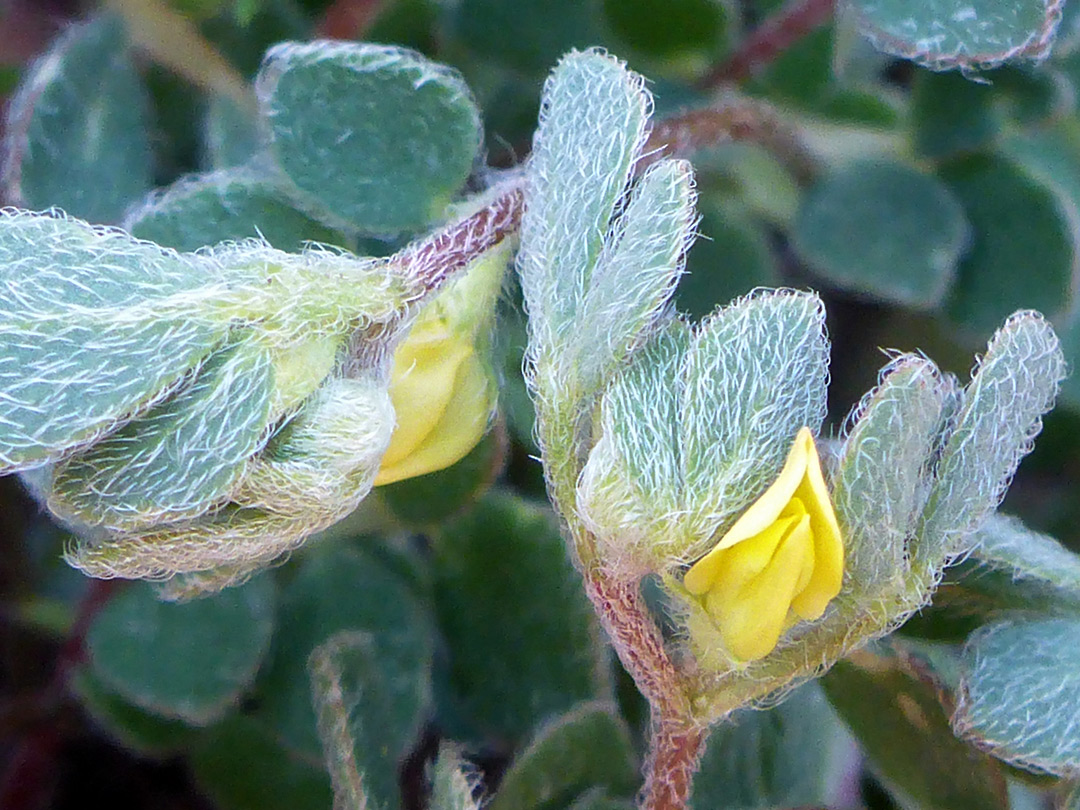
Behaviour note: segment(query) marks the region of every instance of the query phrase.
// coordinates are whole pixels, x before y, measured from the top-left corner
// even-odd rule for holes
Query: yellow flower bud
[[[395,352],[389,391],[396,415],[396,427],[374,483],[378,486],[444,469],[463,458],[485,435],[495,403],[497,390],[488,362],[478,344],[485,341],[493,319],[496,299],[509,255],[509,248],[499,247],[477,260],[462,277],[439,294],[420,314],[407,337]]]
[[[778,478],[754,504],[739,518],[717,545],[687,571],[683,584],[687,591],[701,601],[708,616],[714,621],[729,652],[740,660],[761,659],[775,648],[783,631],[801,619],[810,620],[820,617],[829,601],[837,595],[842,583],[844,552],[841,535],[810,429],[803,427],[798,434]]]

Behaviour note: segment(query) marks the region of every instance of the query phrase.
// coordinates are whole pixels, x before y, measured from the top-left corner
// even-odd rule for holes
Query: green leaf
[[[344,631],[333,636],[314,650],[308,660],[308,665],[320,737],[335,793],[335,806],[345,808],[363,808],[373,801],[373,806],[391,809],[401,806],[401,798],[396,765],[406,752],[398,747],[403,740],[409,740],[415,731],[413,717],[393,716],[386,677],[380,666],[374,640],[369,634]],[[403,720],[409,724],[405,728],[394,726]]]
[[[192,320],[150,319],[138,321],[110,315],[90,316],[44,317],[31,321],[0,323],[0,419],[0,465],[6,472],[38,465],[59,457],[113,429],[172,387],[224,337],[225,329]]]
[[[852,752],[850,738],[817,684],[806,684],[778,706],[767,710],[745,710],[716,727],[711,733],[693,784],[693,804],[698,807],[731,810],[763,810],[767,808],[829,806],[836,802],[836,786]]]
[[[730,37],[732,7],[715,0],[605,0],[603,9],[605,20],[622,46],[631,48],[650,57],[689,60],[696,56],[700,59],[717,56]]]
[[[994,107],[995,95],[992,85],[974,82],[960,73],[941,74],[928,71],[917,71],[912,83],[910,120],[913,128],[913,144],[917,153],[930,159],[940,159],[959,153],[973,152],[994,142],[1001,134],[1002,124],[1000,112]]]
[[[814,270],[835,286],[890,302],[918,308],[932,308],[941,302],[956,272],[956,267],[968,240],[968,228],[962,208],[948,188],[938,180],[903,163],[859,162],[830,173],[804,199],[793,230],[794,247]]]
[[[153,187],[148,96],[131,58],[122,21],[110,15],[101,15],[88,23],[70,28],[24,78],[23,85],[7,116],[8,162],[4,172],[11,200],[25,207],[40,209],[57,206],[73,215],[98,223],[117,223],[127,207]]]
[[[187,748],[196,737],[197,733],[192,727],[180,721],[167,719],[138,708],[113,693],[84,666],[75,672],[71,682],[74,691],[86,712],[120,744],[144,757],[159,758],[174,756]]]
[[[233,169],[184,179],[156,194],[128,214],[123,226],[138,238],[183,251],[193,251],[225,241],[238,241],[249,238],[263,238],[274,247],[284,251],[299,252],[306,241],[341,244],[343,236],[311,219],[288,204],[274,184],[249,169]]]
[[[952,810],[960,806],[972,810],[1006,810],[1006,784],[999,766],[991,758],[952,736],[947,713],[939,699],[941,689],[924,664],[905,656],[881,656],[863,652],[837,664],[821,682],[830,701],[858,739],[869,758],[874,770],[884,782],[903,798],[902,806],[918,806],[927,810]]]
[[[1080,313],[1076,313],[1061,333],[1062,348],[1070,367],[1074,369],[1080,367]],[[1062,384],[1061,397],[1062,403],[1075,411],[1080,410],[1080,376],[1074,373],[1068,376]]]
[[[1016,517],[995,513],[976,532],[972,555],[983,563],[1010,572],[1016,580],[1035,580],[1047,583],[1057,589],[1080,595],[1080,555],[1073,553],[1052,537],[1029,529]]]
[[[432,572],[438,623],[452,653],[449,665],[445,711],[463,716],[471,726],[467,733],[513,742],[525,738],[536,723],[583,700],[605,695],[609,691],[594,615],[582,592],[580,577],[567,559],[564,545],[551,512],[504,494],[490,493],[469,513],[443,526],[433,540]]]
[[[327,810],[334,802],[331,786],[325,770],[318,758],[299,756],[282,745],[271,730],[251,718],[236,715],[213,728],[204,744],[197,749],[191,758],[191,766],[196,780],[220,810]]]
[[[479,56],[536,77],[543,76],[560,57],[573,48],[584,48],[601,43],[603,32],[599,0],[463,0],[446,7],[444,18],[451,38]]]
[[[999,0],[924,0],[916,4],[903,0],[848,0],[848,6],[862,32],[884,51],[913,60],[937,70],[953,68],[974,69],[992,67],[1013,59],[1039,60],[1047,55],[1061,16],[1061,4],[1055,0],[1014,0],[1006,3]]]
[[[479,803],[475,797],[477,776],[456,747],[444,742],[440,747],[435,763],[432,781],[431,810],[479,810]]]
[[[963,395],[963,401],[953,420],[954,427],[941,452],[937,473],[917,534],[919,540],[916,556],[931,565],[942,556],[961,552],[971,531],[998,505],[1015,470],[1041,428],[1041,416],[1052,407],[1060,382],[1065,374],[1065,365],[1059,342],[1051,326],[1037,313],[1019,312],[1010,317],[992,339]]]
[[[132,240],[120,231],[96,230],[78,220],[10,211],[0,214],[0,282],[12,292],[0,317],[0,466],[11,470],[39,465],[113,429],[175,384],[225,337],[228,325],[191,317],[167,302],[169,295],[188,292],[217,281],[213,264]]]
[[[700,238],[694,242],[687,257],[686,272],[680,279],[674,297],[676,308],[693,320],[704,318],[720,306],[759,287],[777,286],[779,279],[779,272],[766,229],[745,213],[740,212],[734,205],[715,205],[704,199],[700,203],[701,219],[697,228]]]
[[[175,718],[194,725],[206,725],[223,716],[251,684],[269,646],[274,620],[275,589],[271,578],[264,577],[206,599],[184,603],[159,602],[150,583],[132,584],[113,597],[98,615],[87,636],[92,673],[117,694],[137,706],[162,717]]]
[[[681,434],[683,474],[688,505],[698,515],[694,535],[707,539],[756,499],[778,473],[798,430],[805,425],[817,433],[825,413],[829,347],[825,332],[823,305],[817,295],[784,290],[762,291],[735,302],[701,324],[685,358]]]
[[[1035,308],[1052,319],[1073,308],[1080,251],[1075,223],[1080,220],[1077,207],[1055,187],[1045,183],[1017,165],[1001,158],[975,158],[949,166],[942,175],[963,205],[973,232],[972,248],[961,263],[959,275],[947,305],[949,319],[973,332],[987,332],[1015,308]]]
[[[971,639],[964,653],[962,691],[954,722],[958,732],[999,757],[1019,765],[1060,774],[1080,773],[1080,736],[1076,731],[1077,708],[1080,704],[1080,621],[1074,618],[1053,618],[1028,621],[1005,622],[986,628]]]
[[[558,343],[576,341],[572,326],[584,301],[593,268],[599,259],[615,207],[630,180],[632,165],[642,145],[649,104],[641,79],[628,72],[618,61],[594,51],[568,54],[559,64],[545,85],[543,113],[529,162],[530,186],[521,228],[519,271],[535,347],[547,353]]]
[[[583,704],[556,719],[538,731],[529,745],[514,761],[506,773],[495,796],[487,806],[491,810],[543,810],[565,806],[583,790],[604,786],[614,796],[630,795],[637,787],[640,779],[627,728],[608,705],[594,702]]]
[[[321,750],[305,665],[313,650],[333,635],[344,630],[371,633],[388,692],[386,708],[397,735],[391,750],[404,751],[411,743],[426,714],[430,691],[430,670],[433,645],[431,621],[404,578],[375,555],[341,547],[318,549],[306,558],[282,594],[279,625],[267,670],[259,685],[263,700],[259,714],[292,749],[310,757],[321,758]]]
[[[158,522],[197,516],[226,499],[243,474],[247,460],[264,444],[271,416],[273,377],[269,353],[256,343],[240,343],[212,354],[199,370],[193,383],[87,450],[56,467],[48,500],[51,511],[84,523],[120,530],[131,530],[154,525]]]
[[[390,506],[396,516],[410,526],[435,529],[441,523],[468,508],[489,488],[504,462],[506,438],[502,429],[497,428],[489,432],[465,457],[448,468],[424,475],[402,480],[379,488],[378,492]]]
[[[262,115],[270,138],[269,150],[296,201],[323,221],[345,229],[377,234],[419,229],[439,217],[468,178],[481,143],[479,112],[467,87],[456,72],[405,49],[381,45],[319,42],[310,44],[283,43],[269,50],[257,80]]]
[[[695,215],[691,167],[683,161],[663,161],[651,167],[637,183],[623,213],[614,224],[589,280],[575,331],[575,344],[580,348],[574,360],[586,391],[598,388],[617,366],[621,365],[657,320],[671,295],[682,271],[683,255],[692,237]]]
[[[846,566],[854,587],[869,593],[881,585],[900,585],[907,571],[907,543],[921,514],[928,493],[928,468],[935,452],[947,407],[957,388],[950,378],[943,376],[933,362],[915,355],[901,355],[882,370],[879,386],[867,395],[849,418],[853,428],[845,442],[833,478],[834,502],[845,540]]]

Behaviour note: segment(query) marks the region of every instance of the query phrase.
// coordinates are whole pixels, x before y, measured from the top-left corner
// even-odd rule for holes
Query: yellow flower
[[[682,583],[690,594],[700,599],[708,615],[715,622],[730,653],[740,660],[754,660],[766,656],[776,646],[783,631],[799,620],[811,620],[820,617],[829,601],[838,594],[842,582],[844,551],[839,527],[821,470],[820,462],[810,429],[803,427],[799,432],[778,478],[754,504],[739,518],[714,549],[691,567]]]
[[[396,427],[374,483],[378,486],[444,469],[467,455],[485,434],[494,408],[497,390],[489,364],[477,344],[485,340],[493,319],[495,304],[510,251],[505,248],[496,248],[481,258],[423,309],[405,340],[395,352],[389,390],[396,416]]]

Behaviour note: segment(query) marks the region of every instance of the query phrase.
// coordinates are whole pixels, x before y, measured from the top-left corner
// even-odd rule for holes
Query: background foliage
[[[676,302],[694,318],[758,285],[815,288],[826,298],[833,347],[828,427],[834,433],[884,361],[878,347],[924,351],[961,378],[991,331],[1015,308],[1038,308],[1054,321],[1074,365],[1080,360],[1080,1],[1069,0],[1047,60],[1055,3],[937,0],[920,4],[853,0],[828,22],[828,3],[804,2],[770,41],[778,52],[748,61],[758,27],[782,9],[777,0],[385,0],[201,0],[25,3],[0,6],[0,94],[33,75],[18,98],[8,95],[4,202],[41,210],[51,206],[181,249],[257,235],[288,251],[311,239],[382,256],[441,219],[461,191],[528,153],[543,78],[567,49],[602,44],[651,79],[659,117],[714,102],[718,86],[760,103],[761,122],[793,133],[806,148],[796,156],[766,137],[713,146],[694,155],[702,218]],[[645,706],[606,649],[546,503],[520,367],[525,335],[518,292],[508,285],[493,346],[503,381],[499,418],[488,438],[454,468],[378,489],[361,510],[283,566],[206,601],[161,605],[146,585],[104,586],[67,569],[59,557],[67,538],[10,478],[0,480],[0,808],[122,807],[327,808],[359,768],[372,807],[470,808],[483,790],[497,809],[629,808],[638,785]],[[932,608],[771,711],[744,713],[712,735],[697,784],[697,808],[875,807],[978,808],[1080,807],[1070,780],[1080,774],[1080,562],[1065,549],[1080,551],[1080,381],[1072,377],[1002,509],[1013,516],[989,524],[980,553],[950,570]],[[264,132],[245,94],[267,48],[282,40],[360,39],[412,48],[461,72],[415,90],[410,65],[348,73],[338,61],[289,50],[259,76]],[[936,21],[961,20],[969,8],[994,24],[928,36]],[[484,165],[474,162],[482,122]],[[34,74],[29,57],[50,48]]]

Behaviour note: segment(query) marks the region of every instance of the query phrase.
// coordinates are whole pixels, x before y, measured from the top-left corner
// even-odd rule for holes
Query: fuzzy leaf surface
[[[199,370],[193,383],[84,452],[61,464],[55,472],[48,504],[53,511],[92,525],[128,530],[151,525],[163,518],[177,519],[201,514],[228,496],[244,471],[245,463],[264,443],[271,415],[273,380],[270,355],[258,345],[240,343],[212,354]]]
[[[1022,58],[1038,60],[1047,54],[1061,16],[1060,0],[923,0],[917,4],[904,0],[848,0],[860,29],[881,49],[893,54],[914,60],[935,69],[994,67],[1008,60]]]
[[[297,202],[323,220],[343,228],[377,234],[419,229],[441,215],[469,175],[481,143],[480,115],[468,88],[456,72],[403,48],[371,44],[323,42],[305,44],[283,43],[268,51],[256,82],[263,116],[270,136],[270,152]]]
[[[95,223],[116,223],[129,205],[153,187],[149,97],[132,60],[123,23],[113,15],[101,15],[89,22],[70,28],[32,68],[8,114],[9,154],[4,173],[13,198],[24,207],[42,209],[54,206]]]
[[[87,638],[92,673],[115,692],[133,704],[162,717],[178,719],[193,725],[208,725],[224,715],[251,684],[267,652],[274,624],[275,592],[273,580],[266,576],[209,598],[185,603],[165,603],[158,600],[150,583],[134,583],[111,599],[94,621]]]
[[[1002,758],[1013,763],[1062,775],[1077,775],[1080,771],[1080,717],[1076,710],[1080,698],[1080,618],[1049,618],[1029,621],[1005,622],[986,628],[971,639],[964,653],[961,698],[953,721],[957,731]]]
[[[626,725],[612,711],[610,706],[599,703],[586,703],[557,718],[539,730],[527,748],[520,753],[505,775],[496,794],[488,806],[492,810],[538,810],[566,805],[583,790],[603,786],[612,795],[628,795],[638,787],[639,776]]]

